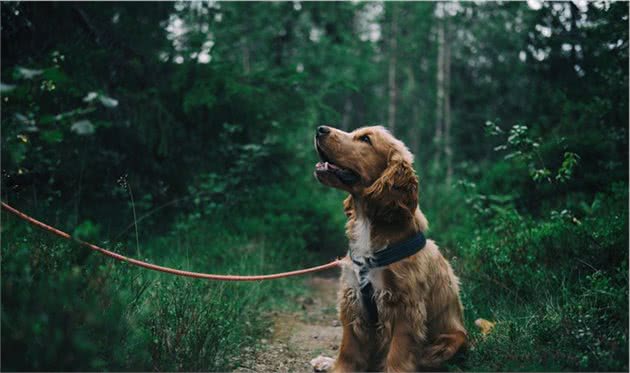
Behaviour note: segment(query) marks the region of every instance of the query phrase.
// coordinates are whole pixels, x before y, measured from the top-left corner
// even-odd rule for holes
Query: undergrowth
[[[595,195],[589,203],[573,204],[565,200],[555,202],[567,208],[561,210],[547,209],[544,214],[532,214],[522,207],[518,208],[518,194],[506,195],[485,195],[482,188],[466,181],[429,203],[430,208],[426,210],[430,220],[434,204],[439,204],[452,215],[437,212],[430,235],[440,241],[462,282],[462,296],[465,309],[466,325],[471,337],[471,348],[449,367],[453,370],[476,371],[626,371],[628,367],[628,195],[627,183],[618,183]],[[489,335],[482,335],[474,322],[479,317],[497,323]]]
[[[226,371],[238,366],[241,350],[247,346],[255,347],[258,339],[267,332],[268,321],[264,313],[271,309],[295,307],[287,300],[304,291],[302,278],[247,283],[217,282],[177,277],[148,271],[106,258],[77,245],[62,241],[3,213],[2,268],[2,370],[107,370]],[[241,274],[271,273],[318,263],[328,257],[307,250],[319,244],[319,236],[327,225],[302,214],[300,209],[309,208],[309,202],[302,196],[293,204],[283,203],[282,214],[264,207],[279,202],[269,192],[260,210],[249,210],[248,201],[240,201],[238,207],[250,212],[240,216],[229,209],[218,207],[180,216],[168,234],[141,242],[143,259],[163,265],[202,272]],[[106,242],[96,242],[133,257],[136,251],[132,244],[129,248]],[[279,199],[286,191],[279,190],[275,193]],[[327,232],[330,242],[336,236]],[[260,201],[259,196],[253,194],[251,199]]]

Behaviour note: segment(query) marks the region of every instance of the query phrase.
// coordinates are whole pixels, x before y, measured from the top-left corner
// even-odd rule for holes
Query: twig
[[[133,227],[135,223],[138,223],[149,217],[160,210],[164,208],[184,200],[191,198],[193,196],[188,196],[186,197],[178,198],[165,203],[155,208],[144,214],[139,218],[135,221],[131,223],[113,239],[115,241],[119,240],[127,231]]]
[[[130,196],[132,205],[132,209],[134,220],[134,224],[136,236],[136,240],[137,252],[138,257],[142,256],[141,255],[140,252],[139,239],[138,228],[136,215],[135,204],[131,186],[129,182],[128,181],[127,186]]]
[[[73,8],[78,14],[82,24],[87,31],[92,35],[97,45],[102,46],[101,38],[101,34],[92,24],[89,19],[87,15],[80,7],[74,6]]]
[[[194,197],[200,197],[205,196],[211,194],[211,192],[203,192],[193,195],[191,195],[174,199],[163,204],[153,209],[142,215],[137,219],[137,223],[139,223],[145,219],[151,216],[162,209],[182,201],[188,200]],[[135,222],[132,222],[121,231],[112,241],[117,241],[129,230],[134,227]]]

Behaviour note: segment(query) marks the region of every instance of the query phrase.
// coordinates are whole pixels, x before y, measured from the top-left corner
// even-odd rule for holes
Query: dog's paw
[[[335,360],[331,358],[323,356],[324,355],[319,355],[319,356],[311,360],[310,363],[313,368],[314,372],[325,372],[330,371],[333,366]]]

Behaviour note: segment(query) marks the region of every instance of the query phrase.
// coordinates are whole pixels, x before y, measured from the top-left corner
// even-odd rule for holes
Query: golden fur
[[[337,372],[376,370],[393,371],[413,371],[440,366],[466,344],[467,333],[463,325],[463,311],[459,296],[459,281],[448,262],[442,255],[433,241],[427,240],[425,248],[412,256],[386,267],[371,270],[369,277],[373,286],[379,322],[372,327],[364,316],[358,284],[357,270],[351,262],[347,262],[342,269],[339,294],[339,315],[344,330],[338,357],[332,369]],[[329,127],[324,127],[325,132],[316,137],[316,146],[321,156],[335,165],[353,172],[360,177],[356,183],[348,184],[329,172],[315,172],[321,183],[350,192],[344,203],[344,210],[347,217],[346,232],[353,255],[368,256],[392,244],[407,239],[419,231],[425,232],[428,228],[427,220],[418,206],[418,180],[413,167],[413,156],[401,141],[395,139],[384,127],[364,127],[349,133]]]

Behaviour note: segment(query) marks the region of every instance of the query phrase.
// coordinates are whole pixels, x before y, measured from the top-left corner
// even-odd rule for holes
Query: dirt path
[[[308,283],[312,290],[309,295],[295,300],[301,304],[302,311],[287,313],[275,313],[271,340],[262,340],[262,346],[243,362],[236,372],[312,372],[311,360],[321,354],[330,357],[335,357],[340,343],[342,330],[338,323],[336,309],[336,294],[338,283],[336,278],[313,277]]]

